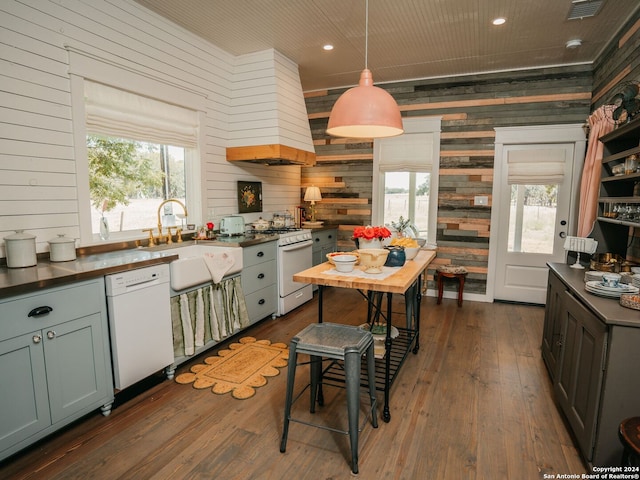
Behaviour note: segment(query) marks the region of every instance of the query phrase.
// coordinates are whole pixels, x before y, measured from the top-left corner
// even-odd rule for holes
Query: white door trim
[[[568,234],[574,235],[576,230],[577,216],[577,209],[579,205],[579,187],[586,149],[586,134],[583,128],[583,124],[568,124],[564,125],[525,126],[517,127],[496,127],[494,166],[492,197],[491,225],[489,251],[486,294],[488,301],[494,301],[497,258],[498,236],[502,226],[500,225],[502,198],[505,192],[501,181],[505,164],[504,145],[535,144],[574,143],[573,172],[571,186],[571,201],[570,210],[571,214],[568,220]]]

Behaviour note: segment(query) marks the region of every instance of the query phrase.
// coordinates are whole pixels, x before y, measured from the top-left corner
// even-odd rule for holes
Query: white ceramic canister
[[[75,239],[68,238],[63,234],[59,234],[58,237],[53,239],[48,242],[50,246],[50,260],[53,262],[61,262],[76,260],[76,252]]]
[[[22,230],[16,230],[17,233],[4,237],[7,260],[7,266],[10,268],[20,268],[29,267],[37,265],[36,246],[35,242],[36,236],[26,233]]]

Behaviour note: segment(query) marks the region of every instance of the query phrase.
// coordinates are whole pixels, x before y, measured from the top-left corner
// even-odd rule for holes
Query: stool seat
[[[371,420],[373,427],[377,428],[374,346],[372,333],[354,326],[329,323],[318,323],[309,325],[291,339],[290,343],[283,430],[280,451],[285,453],[290,421],[294,421],[334,431],[338,430],[294,419],[291,415],[291,408],[294,401],[293,392],[298,353],[310,354],[310,412],[314,414],[316,401],[322,406],[322,358],[329,358],[334,363],[343,360],[344,366],[348,421],[348,431],[337,431],[350,436],[352,472],[358,474],[359,398],[362,357],[366,355],[368,388],[371,405]]]
[[[328,323],[317,323],[309,325],[295,336],[296,348],[298,353],[318,355],[329,358],[340,359],[345,359],[345,353],[352,352],[356,352],[361,355],[365,353],[370,340],[366,330],[347,325]]]
[[[441,265],[437,267],[437,271],[440,273],[445,273],[455,275],[460,275],[467,274],[468,272],[466,268],[462,266],[448,264],[450,265]]]
[[[623,466],[629,466],[640,467],[640,417],[632,417],[622,421],[619,427],[619,438],[624,448],[623,453],[622,462]]]
[[[441,265],[436,268],[436,275],[438,290],[437,305],[441,304],[444,287],[444,278],[450,278],[455,279],[459,282],[458,299],[458,307],[462,306],[465,278],[468,273],[467,269],[462,266],[450,264],[445,265]]]

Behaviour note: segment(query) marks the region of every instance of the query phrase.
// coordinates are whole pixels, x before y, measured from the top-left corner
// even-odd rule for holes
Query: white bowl
[[[420,249],[420,247],[405,247],[404,251],[405,253],[406,260],[410,260],[414,259],[417,255]]]
[[[353,271],[355,265],[357,260],[353,260],[348,262],[344,261],[336,261],[335,263],[335,267],[336,271],[344,273],[348,273]]]
[[[332,259],[336,264],[341,263],[349,263],[354,262],[358,260],[358,257],[354,255],[348,254],[345,254],[341,255],[337,255],[332,257]]]

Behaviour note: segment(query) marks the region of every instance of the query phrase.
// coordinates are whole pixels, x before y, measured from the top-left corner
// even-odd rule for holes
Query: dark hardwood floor
[[[379,429],[366,425],[360,437],[359,477],[365,479],[540,479],[545,474],[580,474],[586,471],[552,399],[551,385],[540,354],[544,310],[540,307],[497,303],[491,304],[466,301],[461,309],[454,300],[445,299],[439,307],[432,296],[422,299],[421,339],[418,354],[410,354],[391,390],[391,422],[383,422],[379,414]],[[279,452],[286,378],[286,367],[248,400],[240,400],[154,377],[135,397],[129,390],[118,395],[116,407],[108,418],[95,413],[0,463],[0,478],[7,479],[313,479],[350,479],[348,436],[292,423],[285,455]],[[317,298],[282,318],[265,320],[239,335],[285,342],[317,317]],[[325,295],[325,321],[360,325],[366,317],[366,304],[357,291],[327,288]],[[316,412],[331,423],[343,420],[346,408],[340,389],[327,394],[328,405]],[[217,347],[178,369],[178,374],[217,351]],[[299,368],[296,383],[301,390],[308,376]],[[304,412],[305,394],[295,406]]]

